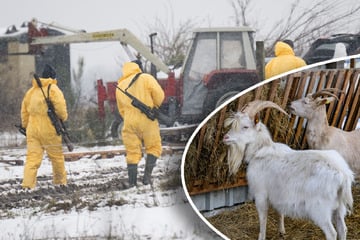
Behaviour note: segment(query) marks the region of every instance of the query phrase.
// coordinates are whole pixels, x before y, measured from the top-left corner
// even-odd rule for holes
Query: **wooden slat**
[[[255,89],[255,94],[254,99],[260,99],[261,97],[261,95],[264,85],[261,86]]]
[[[290,78],[287,82],[286,80],[285,86],[283,92],[284,95],[283,96],[280,106],[281,107],[284,109],[286,109],[292,85],[291,84],[293,77],[291,74],[291,80]],[[273,134],[274,136],[274,140],[277,140],[278,138],[279,130],[277,129],[276,128]]]
[[[201,150],[203,145],[204,139],[205,134],[207,126],[205,123],[201,128],[200,130],[200,134],[198,142],[196,156],[196,160],[198,160],[200,156]]]
[[[334,126],[341,128],[347,112],[349,100],[350,99],[346,97],[352,94],[351,90],[353,89],[351,85],[352,85],[352,83],[351,79],[353,74],[353,70],[350,69],[350,70],[346,72],[345,76],[344,81],[340,90],[343,92],[340,96],[338,102],[337,100],[337,105],[335,111],[333,121]]]
[[[14,160],[5,160],[1,159],[0,162],[0,163],[4,163],[14,166],[20,166],[24,165],[24,161],[22,160],[16,160],[18,159]]]
[[[343,70],[339,70],[337,75],[334,75],[334,79],[332,80],[333,88],[341,88],[341,82],[343,81],[344,77],[344,72]],[[329,124],[333,126],[334,123],[332,121],[333,117],[333,112],[335,108],[335,102],[331,102],[328,106],[327,111],[327,118],[329,122]]]
[[[325,81],[326,83],[327,73],[324,71],[319,71],[319,82],[316,89],[316,92],[322,89],[324,89]]]
[[[297,144],[296,145],[298,148],[300,147],[302,148],[304,147],[301,140],[304,136],[304,132],[302,128],[302,127],[304,123],[304,119],[302,118],[298,118],[298,123],[296,124],[296,128],[294,137],[293,141],[294,140],[293,144]],[[310,73],[306,72],[302,75],[298,89],[295,99],[298,99],[302,97],[308,93],[307,90],[306,85],[309,74]],[[297,141],[299,142],[294,142]]]
[[[274,100],[277,93],[278,88],[280,83],[280,78],[279,80],[275,80],[270,83],[270,89],[267,98],[267,100],[275,102]],[[269,121],[270,113],[272,109],[267,109],[265,112],[265,116],[263,120],[264,123],[267,123]]]
[[[355,74],[353,76],[354,82],[355,80],[354,84],[357,84],[354,97],[352,101],[349,105],[349,115],[348,113],[349,122],[347,126],[346,127],[347,130],[352,130],[356,127],[359,117],[360,112],[359,109],[360,102],[359,104],[360,92],[360,85],[359,81],[360,74],[360,70],[357,70]]]
[[[221,130],[224,124],[225,117],[227,110],[228,109],[224,108],[220,111],[220,115],[218,120],[217,127],[218,131],[216,132],[215,141],[213,143],[212,153],[211,154],[210,159],[213,159],[217,150],[218,144],[219,146],[220,136],[222,132]]]
[[[319,73],[317,72],[309,72],[306,78],[302,79],[307,83],[307,88],[305,91],[305,96],[310,93],[313,93],[315,89],[316,89],[315,84],[318,78]],[[301,148],[306,148],[307,144],[305,133],[302,128],[297,131],[299,133],[298,137],[302,139],[300,143]],[[302,120],[303,123],[306,120]]]
[[[223,185],[219,185],[215,183],[211,184],[206,183],[206,184],[192,186],[189,190],[189,195],[196,195],[214,191],[223,190],[236,187],[247,186],[247,182],[245,177],[238,179],[238,181],[234,183],[228,183]]]

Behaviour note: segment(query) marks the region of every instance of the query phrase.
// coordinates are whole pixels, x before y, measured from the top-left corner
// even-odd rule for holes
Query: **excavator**
[[[155,76],[165,91],[165,100],[160,110],[164,117],[159,120],[163,135],[174,133],[178,136],[185,133],[189,130],[193,130],[209,113],[228,99],[245,89],[259,82],[260,78],[257,71],[253,38],[254,31],[248,27],[218,28],[201,28],[193,30],[193,37],[184,62],[181,68],[179,76],[175,76],[176,69],[171,69],[128,29],[119,29],[95,32],[87,32],[80,30],[68,34],[53,36],[46,36],[36,29],[36,22],[32,21],[29,25],[29,48],[34,51],[40,51],[44,46],[51,45],[113,41],[119,42],[129,56],[129,60],[135,60],[140,56],[155,66],[157,70]],[[117,110],[116,103],[114,82],[103,83],[102,79],[97,79],[97,85],[98,105],[100,117],[105,118],[105,102],[107,101],[114,115],[114,120],[111,127],[112,136],[116,137],[122,120]],[[139,54],[134,54],[133,49]]]

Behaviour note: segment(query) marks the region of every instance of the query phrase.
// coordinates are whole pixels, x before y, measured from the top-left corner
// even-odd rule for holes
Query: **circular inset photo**
[[[356,180],[360,172],[360,126],[359,121],[360,91],[359,87],[360,71],[354,63],[359,59],[347,59],[351,64],[330,69],[323,66],[310,66],[263,82],[231,98],[208,116],[193,133],[185,149],[182,160],[182,183],[188,199],[194,210],[204,222],[220,236],[226,239],[277,239],[281,237],[288,239],[360,239],[360,184]]]

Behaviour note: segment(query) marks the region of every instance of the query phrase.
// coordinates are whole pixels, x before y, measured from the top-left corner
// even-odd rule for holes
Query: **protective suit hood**
[[[138,73],[141,73],[141,69],[140,69],[139,65],[133,62],[125,62],[122,69],[122,76],[118,81],[118,83],[125,79],[131,75],[134,75]]]
[[[57,80],[56,79],[48,78],[40,78],[40,80],[42,84],[43,88],[45,86],[47,86],[51,84],[57,84]],[[38,87],[38,85],[35,79],[33,79],[32,82],[32,86],[34,87]]]
[[[286,55],[291,55],[295,56],[295,54],[292,48],[287,44],[283,42],[280,41],[275,44],[275,56]]]
[[[299,57],[295,56],[294,52],[290,45],[287,44],[281,41],[277,42],[274,49],[276,57],[272,59],[266,64],[265,69],[265,78],[267,79],[274,76],[290,71],[290,70],[302,67],[306,65],[305,61]]]

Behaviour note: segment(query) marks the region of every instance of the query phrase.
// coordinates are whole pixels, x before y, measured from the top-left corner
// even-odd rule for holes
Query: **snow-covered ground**
[[[51,163],[45,155],[38,173],[38,181],[37,188],[31,192],[25,192],[19,189],[23,172],[23,166],[14,166],[0,162],[0,239],[161,239],[221,239],[205,225],[193,210],[187,200],[180,183],[180,170],[181,152],[173,155],[164,155],[158,161],[153,173],[154,179],[153,187],[140,185],[136,188],[126,189],[124,184],[127,180],[125,156],[116,156],[112,158],[99,159],[95,156],[82,157],[79,161],[66,162],[66,167],[68,174],[68,187],[64,189],[52,185]],[[22,147],[0,147],[0,160],[10,160],[14,159],[25,160],[26,149]],[[118,146],[107,146],[109,147],[80,148],[74,150],[80,152],[86,151],[117,150]],[[144,171],[144,159],[139,166],[139,183]],[[1,139],[7,138],[3,134]]]

